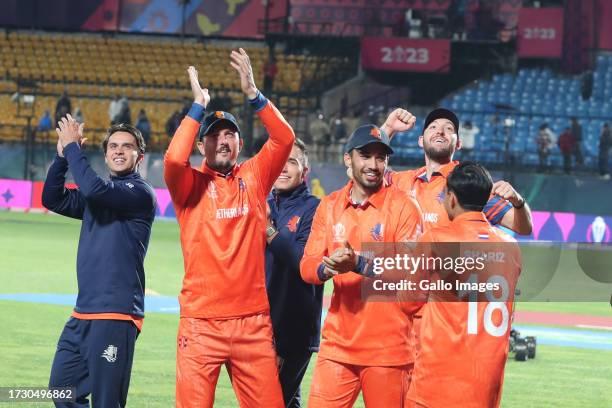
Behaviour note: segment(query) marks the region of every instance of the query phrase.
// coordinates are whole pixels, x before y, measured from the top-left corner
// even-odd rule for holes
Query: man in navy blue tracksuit
[[[268,202],[270,209],[270,215],[268,220],[266,258],[266,283],[279,367],[279,374],[285,405],[292,408],[300,407],[300,384],[308,366],[312,352],[318,351],[320,340],[320,329],[323,289],[323,285],[306,284],[301,278],[299,266],[310,231],[314,214],[320,200],[310,194],[305,182],[305,178],[308,168],[306,147],[303,142],[297,138],[290,156],[281,174],[275,183],[272,195]]]
[[[111,127],[102,145],[111,176],[109,181],[102,179],[93,171],[81,150],[83,142],[82,127],[69,115],[58,123],[57,156],[48,171],[42,194],[43,205],[50,210],[65,216],[82,220],[77,257],[78,295],[75,308],[60,337],[52,366],[49,387],[75,387],[74,402],[55,402],[56,407],[89,407],[88,397],[90,393],[93,407],[113,408],[126,406],[135,342],[144,318],[144,299],[145,277],[143,264],[155,215],[156,201],[154,190],[136,171],[144,155],[145,143],[140,131],[130,125],[120,124]],[[79,189],[65,189],[66,172],[69,168]]]

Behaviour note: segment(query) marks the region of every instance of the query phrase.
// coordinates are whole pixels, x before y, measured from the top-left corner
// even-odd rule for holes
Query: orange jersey
[[[440,225],[448,222],[448,216],[443,206],[444,196],[444,191],[448,176],[459,163],[457,160],[444,165],[437,171],[432,174],[429,180],[426,177],[426,166],[416,169],[390,173],[390,177],[386,180],[408,194],[417,201],[423,214],[423,224],[425,231],[437,225]],[[505,213],[512,208],[511,204],[497,196],[492,196],[483,210],[489,220],[493,224],[499,224]]]
[[[361,295],[362,280],[367,279],[354,271],[333,276],[334,291],[322,332],[322,339],[319,356],[330,360],[362,366],[395,366],[408,364],[415,360],[409,337],[412,316],[397,302],[386,302],[364,301]],[[417,205],[403,193],[394,188],[383,187],[360,205],[353,204],[350,199],[351,181],[345,187],[323,198],[315,214],[311,231],[300,266],[302,278],[309,283],[322,284],[318,273],[323,257],[334,252],[346,240],[358,252],[364,243],[385,242],[389,243],[415,241],[421,229],[421,215]]]
[[[234,168],[228,175],[222,175],[211,169],[204,162],[200,170],[190,167],[189,158],[200,123],[189,116],[185,117],[172,140],[164,159],[164,177],[174,204],[179,225],[184,262],[185,275],[179,299],[182,317],[213,318],[238,317],[268,311],[269,307],[265,286],[264,262],[266,218],[266,198],[290,154],[295,137],[292,129],[272,103],[268,103],[258,114],[269,134],[269,139],[257,155]]]
[[[411,384],[407,398],[426,407],[497,407],[501,399],[504,369],[508,353],[514,293],[521,268],[520,252],[515,240],[501,231],[491,226],[481,212],[466,212],[445,226],[433,228],[422,236],[419,241],[434,243],[431,250],[435,253],[435,243],[451,242],[456,243],[461,242],[461,254],[487,249],[505,253],[503,257],[492,256],[486,262],[486,274],[491,282],[501,278],[507,282],[507,297],[504,302],[500,291],[492,293],[501,301],[485,301],[481,298],[474,302],[462,301],[448,302],[430,300],[423,309],[420,331],[420,341],[421,349],[416,360]],[[477,281],[485,280],[481,274]]]

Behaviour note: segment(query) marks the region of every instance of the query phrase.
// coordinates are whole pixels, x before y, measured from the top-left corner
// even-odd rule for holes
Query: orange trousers
[[[247,408],[276,407],[280,408],[284,407],[283,399],[276,362],[276,355],[273,345],[272,325],[268,313],[237,318],[223,319],[180,318],[177,342],[176,396],[176,408],[205,407],[213,407],[215,390],[221,367],[225,364],[240,407]]]
[[[316,363],[310,392],[308,408],[349,408],[353,406],[361,390],[366,408],[399,408],[403,407],[405,396],[409,387],[413,364],[393,367],[367,366],[358,366],[334,361],[319,357]]]

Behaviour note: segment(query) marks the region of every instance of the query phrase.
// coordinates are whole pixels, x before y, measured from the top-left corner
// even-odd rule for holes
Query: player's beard
[[[355,183],[357,183],[363,190],[368,192],[373,193],[379,190],[383,182],[383,178],[381,174],[375,181],[370,181],[366,179],[364,174],[359,169],[352,168],[353,179]]]
[[[213,163],[209,163],[209,167],[210,167],[217,172],[223,174],[227,174],[233,168],[234,164],[231,160],[227,159],[216,159]]]
[[[446,162],[450,161],[454,152],[454,148],[451,142],[447,145],[449,146],[445,146],[437,148],[433,146],[426,142],[425,141],[423,146],[425,154],[428,158],[434,161],[439,162]]]

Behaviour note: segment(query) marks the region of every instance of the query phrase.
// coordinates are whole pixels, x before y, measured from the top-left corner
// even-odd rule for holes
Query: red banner
[[[381,38],[377,37],[364,37],[361,43],[361,64],[364,69],[423,72],[448,72],[450,67],[450,40],[436,39]]]
[[[598,14],[596,17],[598,20],[596,27],[599,27],[598,33],[599,39],[599,49],[612,50],[612,24],[610,23],[612,20],[612,2],[608,0],[598,0]]]
[[[518,57],[561,58],[562,52],[563,26],[563,8],[522,8],[519,12],[519,18],[517,38]]]

